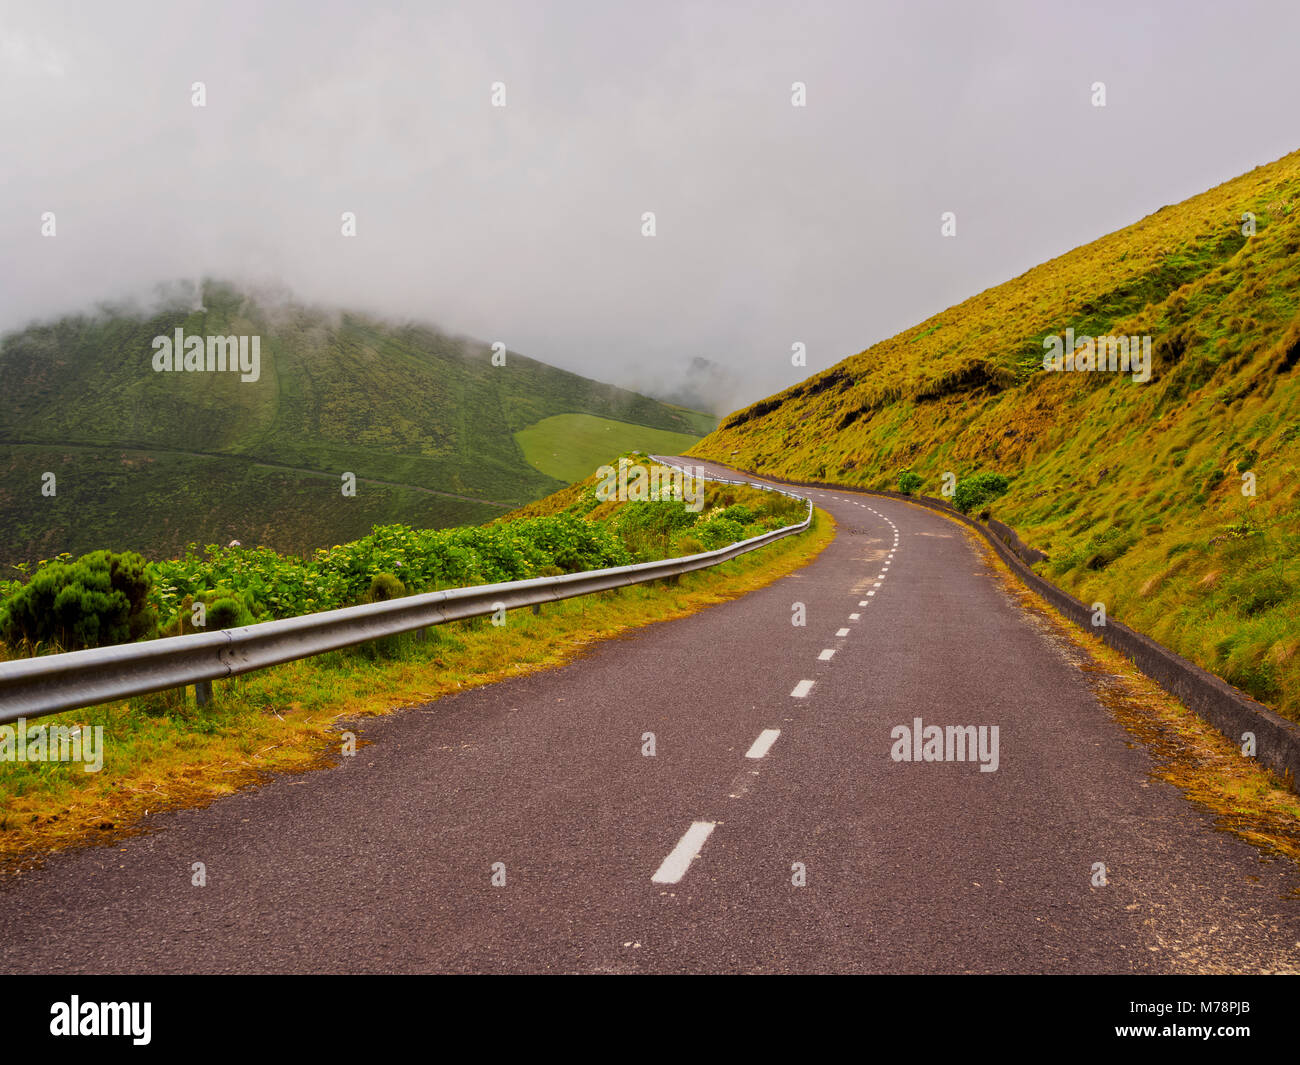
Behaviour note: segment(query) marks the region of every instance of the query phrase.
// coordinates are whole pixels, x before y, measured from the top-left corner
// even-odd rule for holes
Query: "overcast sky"
[[[603,380],[645,387],[669,385],[692,356],[714,359],[737,377],[722,410],[751,402],[1051,257],[1297,148],[1299,4],[1294,0],[970,0],[877,2],[633,2],[277,3],[273,0],[61,2],[0,3],[0,328],[148,290],[156,282],[207,275],[283,283],[304,299],[422,319]],[[957,212],[957,237],[940,236],[942,212]],[[356,212],[357,237],[340,236],[342,211]],[[791,344],[807,344],[807,369],[791,366]],[[57,237],[41,237],[41,214],[56,212]],[[792,82],[806,83],[806,107],[792,107]],[[1107,107],[1092,106],[1093,82],[1105,82]],[[505,107],[492,107],[492,83],[505,83]],[[641,236],[645,211],[655,212],[657,235]],[[195,81],[205,82],[206,107],[191,105]]]

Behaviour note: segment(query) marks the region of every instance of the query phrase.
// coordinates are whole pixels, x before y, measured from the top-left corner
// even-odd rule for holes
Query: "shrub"
[[[695,532],[706,550],[712,550],[726,546],[743,539],[744,530],[741,524],[719,515],[695,526]]]
[[[0,638],[12,646],[58,645],[63,651],[130,642],[153,632],[157,615],[147,604],[150,588],[143,557],[132,552],[117,554],[102,549],[70,562],[54,562],[42,568],[0,607]]]
[[[210,631],[234,628],[247,623],[248,619],[248,613],[239,600],[231,596],[224,596],[217,599],[206,608],[206,629]]]
[[[368,596],[369,602],[380,602],[402,597],[406,594],[406,588],[402,581],[390,573],[379,573],[372,578]]]
[[[676,538],[673,545],[673,553],[676,558],[701,553],[706,550],[704,543],[697,536],[690,534],[684,534]]]
[[[665,557],[674,534],[679,530],[693,526],[700,517],[679,502],[659,501],[655,502],[632,502],[624,506],[617,519],[617,526],[625,546],[640,560]]]
[[[954,504],[961,512],[966,512],[1005,493],[1009,486],[1009,480],[1005,475],[989,472],[981,472],[959,480],[956,484],[954,494]]]
[[[747,526],[755,521],[755,513],[751,508],[742,504],[734,504],[721,512],[720,517],[735,521],[742,526]]]
[[[905,469],[898,474],[898,485],[901,492],[909,495],[921,488],[923,481],[921,477],[910,469]]]

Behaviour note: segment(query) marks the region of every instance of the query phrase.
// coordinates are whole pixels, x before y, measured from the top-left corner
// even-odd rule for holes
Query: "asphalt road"
[[[1211,816],[1150,775],[1150,758],[1098,703],[1072,655],[1013,604],[955,524],[900,501],[813,491],[840,526],[835,541],[808,567],[746,597],[606,642],[568,666],[500,683],[365,723],[366,745],[337,768],[288,777],[206,807],[156,816],[154,832],[112,846],[67,852],[0,888],[0,972],[1256,972],[1300,969],[1300,875],[1214,827]],[[946,760],[899,760],[898,726],[984,726],[985,747]],[[192,863],[205,863],[207,886],[192,886]],[[806,625],[791,624],[802,603]]]

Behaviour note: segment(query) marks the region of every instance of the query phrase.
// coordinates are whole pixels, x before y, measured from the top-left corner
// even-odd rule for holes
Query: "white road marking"
[[[652,878],[652,882],[666,884],[674,884],[679,882],[715,827],[715,822],[698,821],[693,823],[676,846],[664,860]]]
[[[838,637],[843,637],[848,635],[850,631],[847,627],[838,629],[836,635]]]
[[[751,759],[760,759],[764,757],[780,734],[780,730],[768,728],[762,731],[744,757]]]
[[[819,661],[827,661],[831,659],[835,653],[834,649],[823,649],[819,655]]]
[[[863,607],[869,605],[869,600],[863,600],[859,602],[858,606]]]
[[[873,590],[872,590],[867,592],[868,597],[873,596],[876,594],[873,588]]]
[[[852,613],[849,615],[849,619],[855,621],[860,619],[860,613]]]
[[[805,679],[799,681],[791,693],[791,697],[802,698],[806,697],[813,686],[814,681]]]
[[[878,588],[879,587],[880,587],[882,583],[883,582],[878,580],[874,583],[874,587]]]

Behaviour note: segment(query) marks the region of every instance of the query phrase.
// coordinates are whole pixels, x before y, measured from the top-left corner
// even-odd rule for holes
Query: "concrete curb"
[[[922,505],[965,523],[980,533],[1021,581],[1079,628],[1102,638],[1106,644],[1127,657],[1135,667],[1241,748],[1244,733],[1255,734],[1257,760],[1281,776],[1287,787],[1296,792],[1300,776],[1300,727],[1202,668],[1129,627],[1108,617],[1104,626],[1092,626],[1093,610],[1032,570],[1025,560],[1047,557],[1023,544],[1013,530],[997,521],[988,524],[1006,531],[1001,535],[939,499],[828,482],[795,481],[767,474],[749,473],[750,476],[802,487],[831,489],[891,498]]]

